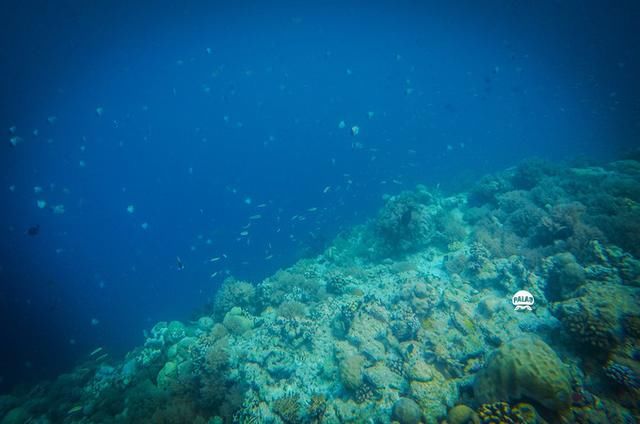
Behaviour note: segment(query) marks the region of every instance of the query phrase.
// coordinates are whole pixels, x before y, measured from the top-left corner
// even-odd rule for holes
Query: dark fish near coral
[[[31,236],[35,236],[39,234],[40,228],[40,224],[29,227],[28,230],[26,232],[27,235]]]

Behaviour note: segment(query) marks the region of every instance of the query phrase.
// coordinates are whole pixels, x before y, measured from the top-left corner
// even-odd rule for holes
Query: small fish
[[[242,231],[241,233],[240,231],[240,236],[246,236],[250,233],[247,231]]]
[[[220,260],[222,258],[220,257],[214,257],[210,259],[209,258],[209,262],[216,262]]]
[[[26,234],[33,237],[34,236],[38,235],[40,230],[40,226],[41,225],[37,224],[36,225],[29,227],[27,231],[26,230]]]
[[[83,410],[83,406],[79,405],[77,405],[68,410],[67,414],[69,415],[74,414]]]
[[[23,140],[21,137],[17,136],[12,136],[11,138],[10,136],[9,143],[10,143],[12,147],[16,147],[17,145],[23,141]]]
[[[96,362],[99,362],[103,360],[108,357],[108,353],[106,353],[100,356],[95,359]]]
[[[323,191],[323,194],[326,194],[331,188],[331,186],[326,186]]]
[[[317,207],[311,207],[313,208],[308,208],[307,211],[309,212],[313,212],[317,211]]]
[[[177,270],[179,271],[183,270],[185,266],[184,265],[182,261],[179,256],[176,256],[176,258]]]
[[[211,279],[217,276],[218,275],[218,271],[214,272],[210,275],[210,277]]]
[[[259,214],[255,214],[257,215],[253,215],[248,218],[251,220],[256,220],[261,219],[262,216]]]
[[[267,260],[271,260],[269,259],[273,258],[273,255],[271,254],[269,255],[268,255],[263,259]]]
[[[102,347],[98,347],[98,348],[91,352],[89,355],[91,357],[102,351],[103,349]]]
[[[262,203],[256,206],[258,208],[263,208],[267,206],[267,204],[266,203]]]

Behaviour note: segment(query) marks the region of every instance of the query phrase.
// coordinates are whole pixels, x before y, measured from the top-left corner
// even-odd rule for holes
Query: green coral
[[[363,367],[365,363],[365,358],[360,355],[352,355],[340,362],[340,377],[343,384],[346,388],[355,391],[363,384]]]
[[[615,341],[614,329],[615,323],[614,317],[606,310],[598,308],[591,309],[581,305],[580,310],[568,313],[564,316],[563,323],[567,331],[573,336],[574,340],[580,344],[607,351],[612,347]]]
[[[478,410],[478,415],[480,418],[482,424],[524,424],[525,422],[519,411],[512,409],[507,402],[495,402],[493,403],[483,404]]]
[[[242,310],[238,307],[234,307],[226,314],[224,318],[223,323],[226,329],[231,333],[237,335],[242,335],[253,327],[253,323],[251,319],[245,316]]]
[[[397,196],[390,197],[374,223],[374,232],[376,236],[378,253],[382,255],[395,255],[414,251],[421,247],[426,246],[434,235],[436,230],[435,216],[438,210],[433,203],[433,197],[424,189],[420,192],[404,192]]]
[[[392,419],[402,424],[419,424],[422,419],[422,413],[419,405],[412,399],[403,397],[399,399],[394,403],[392,411]]]
[[[227,278],[216,294],[213,309],[214,316],[218,321],[223,319],[226,313],[230,311],[234,307],[240,307],[252,312],[255,304],[256,294],[255,287],[250,283],[236,280],[232,278]]]
[[[280,417],[285,423],[290,424],[296,424],[301,422],[300,400],[298,394],[288,394],[274,401],[273,405],[273,409]]]
[[[491,403],[497,401],[513,401],[525,398],[534,400],[545,407],[554,410],[562,410],[569,405],[571,392],[570,375],[566,367],[552,349],[540,339],[529,336],[512,340],[493,352],[483,369],[477,375],[474,384],[474,393],[478,401],[482,403]]]
[[[311,419],[319,421],[323,419],[327,406],[327,399],[325,395],[321,394],[317,394],[312,396],[307,410],[307,414]]]
[[[450,409],[447,415],[447,424],[480,424],[480,420],[478,414],[471,408],[465,405],[461,404],[454,407]]]

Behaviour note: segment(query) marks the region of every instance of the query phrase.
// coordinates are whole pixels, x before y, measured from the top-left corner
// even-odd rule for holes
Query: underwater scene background
[[[634,423],[640,420],[640,69],[640,3],[559,1],[359,2],[8,2],[0,15],[0,157],[3,205],[0,209],[0,423],[546,423]]]

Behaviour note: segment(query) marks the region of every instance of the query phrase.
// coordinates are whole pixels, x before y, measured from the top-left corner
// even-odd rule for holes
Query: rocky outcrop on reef
[[[467,193],[445,196],[424,187],[386,197],[386,204],[374,219],[337,238],[321,256],[303,260],[257,284],[228,279],[218,293],[210,313],[193,322],[165,322],[154,325],[144,344],[118,362],[98,355],[52,382],[40,384],[27,393],[0,397],[0,415],[6,424],[29,416],[34,422],[167,423],[388,423],[459,423],[633,422],[639,418],[640,350],[640,163],[629,160],[598,166],[570,168],[534,161],[482,179]],[[518,290],[527,290],[536,298],[532,311],[515,311],[510,299]]]

